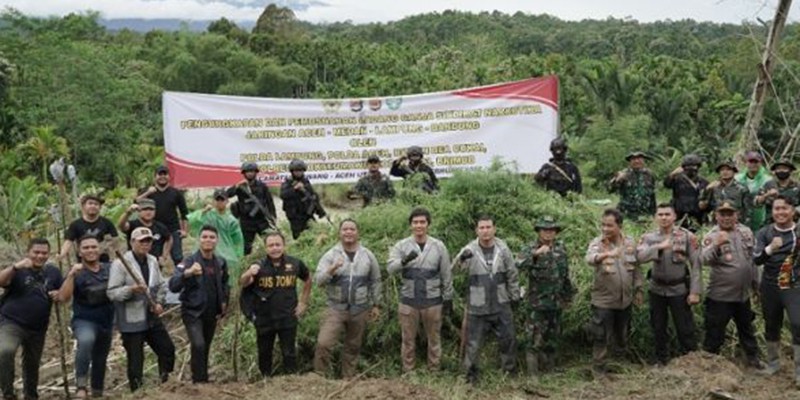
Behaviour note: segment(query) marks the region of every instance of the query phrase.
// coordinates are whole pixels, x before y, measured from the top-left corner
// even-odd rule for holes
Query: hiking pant
[[[421,321],[427,338],[427,345],[428,349],[427,354],[428,368],[432,370],[439,368],[442,351],[440,340],[442,321],[442,306],[441,304],[423,308],[417,308],[401,303],[398,307],[398,311],[401,329],[402,342],[401,345],[401,355],[404,373],[410,371],[414,368],[415,363],[416,341],[420,321]]]
[[[35,331],[26,329],[7,319],[1,319],[0,324],[0,389],[4,398],[15,398],[13,385],[15,369],[15,355],[18,348],[22,346],[22,371],[24,395],[26,399],[38,399],[37,389],[39,377],[39,369],[47,330]]]
[[[609,309],[592,306],[591,329],[593,340],[593,362],[596,367],[603,366],[610,351],[621,352],[627,347],[627,339],[631,315],[631,306],[623,309]]]
[[[514,373],[516,364],[516,344],[513,317],[510,305],[502,306],[500,312],[487,315],[477,315],[469,314],[467,324],[467,339],[464,362],[468,379],[477,380],[479,373],[478,363],[480,354],[480,348],[487,333],[491,330],[497,338],[502,368],[505,372]]]
[[[315,372],[324,375],[327,371],[330,363],[331,351],[334,346],[339,340],[340,335],[344,331],[344,348],[342,354],[342,375],[345,379],[355,375],[357,362],[366,328],[369,310],[365,310],[357,314],[353,314],[346,310],[342,311],[328,308],[318,335],[313,364]]]
[[[175,347],[169,335],[161,321],[157,321],[148,330],[141,332],[129,333],[125,332],[121,333],[122,341],[128,359],[127,374],[131,391],[136,391],[143,385],[144,344],[147,343],[157,356],[159,375],[161,382],[165,382],[169,374],[173,371],[175,362]]]

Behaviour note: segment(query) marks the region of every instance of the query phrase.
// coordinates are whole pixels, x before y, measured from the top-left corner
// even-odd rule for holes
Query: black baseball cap
[[[370,163],[379,163],[381,162],[379,156],[375,155],[372,155],[368,157],[367,162]]]
[[[213,193],[213,198],[216,200],[221,198],[227,200],[228,198],[227,191],[224,189],[216,189]]]
[[[162,165],[160,165],[156,168],[155,172],[156,174],[165,173],[169,174],[169,170],[166,166]]]

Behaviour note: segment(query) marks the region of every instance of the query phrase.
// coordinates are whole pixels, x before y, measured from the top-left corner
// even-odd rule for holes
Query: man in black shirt
[[[407,149],[407,154],[393,161],[390,171],[390,175],[402,178],[406,180],[417,174],[422,174],[423,178],[420,188],[427,193],[433,193],[439,190],[438,180],[433,170],[428,164],[423,161],[424,154],[422,148],[418,146],[412,146]]]
[[[199,236],[199,250],[176,266],[175,273],[169,281],[169,287],[172,292],[180,292],[182,318],[191,346],[191,360],[192,382],[197,383],[205,383],[209,381],[208,372],[208,364],[209,352],[218,320],[226,314],[229,294],[228,267],[224,258],[214,254],[218,239],[218,231],[212,226],[206,225],[201,228]]]
[[[68,227],[65,233],[65,241],[61,252],[58,256],[58,260],[66,260],[73,245],[78,239],[85,235],[95,236],[102,243],[104,239],[107,235],[116,238],[118,234],[116,229],[110,220],[100,215],[100,210],[105,200],[96,195],[86,195],[81,198],[81,208],[82,216],[71,223]],[[109,262],[111,257],[105,252],[100,255],[100,262]],[[77,258],[80,263],[79,254]]]
[[[171,258],[176,265],[183,259],[182,246],[182,239],[186,237],[188,230],[187,217],[188,211],[185,198],[182,192],[169,185],[169,171],[167,167],[162,165],[156,169],[155,180],[155,185],[150,187],[143,193],[137,197],[137,201],[144,198],[149,198],[155,201],[156,209],[156,220],[166,225],[172,234]]]
[[[267,257],[249,268],[240,278],[240,284],[243,289],[243,297],[252,299],[252,314],[246,316],[256,325],[259,367],[262,376],[267,377],[272,376],[272,359],[275,337],[279,336],[285,371],[290,372],[296,371],[296,357],[295,342],[298,320],[306,312],[311,290],[311,279],[309,271],[305,264],[300,260],[285,254],[285,239],[278,231],[266,235]],[[296,289],[296,283],[298,279],[303,281],[303,289],[299,304]]]
[[[131,249],[130,238],[131,233],[137,228],[144,226],[150,229],[153,235],[153,244],[149,253],[156,257],[162,267],[166,265],[167,257],[170,254],[172,245],[172,236],[170,230],[162,223],[155,219],[156,210],[155,202],[148,198],[139,200],[130,206],[120,218],[118,222],[117,226],[126,236],[129,249]],[[129,221],[129,218],[132,213],[138,211],[138,218]]]
[[[319,198],[305,174],[307,167],[304,161],[297,159],[293,159],[289,165],[289,170],[291,174],[281,185],[281,189],[280,196],[283,201],[283,208],[289,220],[293,238],[297,239],[302,232],[308,228],[308,221],[313,220],[315,215],[321,218],[327,215],[321,206]]]
[[[554,191],[565,197],[569,191],[580,194],[582,191],[582,183],[580,173],[576,165],[570,160],[566,156],[568,148],[565,140],[559,137],[550,142],[550,150],[553,156],[548,162],[544,164],[535,176],[535,181],[545,187],[545,189]]]
[[[258,167],[254,162],[245,162],[240,169],[244,179],[226,190],[227,197],[237,196],[238,201],[234,206],[236,211],[235,215],[239,220],[244,238],[244,254],[249,255],[252,250],[252,244],[257,234],[263,235],[264,231],[271,226],[276,228],[276,209],[270,191],[264,183],[257,179]]]
[[[664,180],[664,186],[672,190],[672,204],[676,213],[676,217],[682,227],[695,232],[702,225],[706,218],[706,213],[699,208],[699,200],[701,192],[708,186],[709,181],[698,175],[698,171],[702,163],[702,159],[698,156],[694,154],[688,154],[683,158],[681,166],[672,171]]]
[[[4,288],[7,292],[0,308],[0,390],[4,399],[15,399],[13,384],[15,363],[14,359],[18,348],[22,346],[22,362],[24,395],[26,399],[38,399],[37,389],[40,363],[49,321],[51,305],[57,298],[59,288],[62,282],[62,276],[57,267],[46,263],[50,254],[49,241],[40,238],[31,240],[25,258],[0,272],[0,287]]]

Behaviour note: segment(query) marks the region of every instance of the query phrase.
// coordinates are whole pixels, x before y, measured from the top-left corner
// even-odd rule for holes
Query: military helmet
[[[702,160],[698,155],[694,154],[688,154],[683,157],[681,166],[695,165],[698,166],[702,164]]]
[[[289,170],[290,172],[298,170],[305,171],[307,170],[307,166],[305,162],[303,160],[297,159],[293,159],[289,164]]]
[[[407,156],[411,156],[416,155],[422,157],[424,153],[423,152],[422,147],[414,145],[416,146],[410,146],[407,150]]]
[[[550,149],[551,151],[557,148],[562,148],[566,149],[567,147],[566,141],[563,137],[559,137],[554,139],[553,139],[550,144]]]
[[[543,229],[554,229],[559,232],[561,229],[560,225],[556,221],[554,217],[550,216],[543,216],[538,219],[534,227],[536,231]]]
[[[241,171],[242,173],[254,171],[252,172],[258,172],[259,169],[256,163],[252,162],[244,162],[241,167]]]

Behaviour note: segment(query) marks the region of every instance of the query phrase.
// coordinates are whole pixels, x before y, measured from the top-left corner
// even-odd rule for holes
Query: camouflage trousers
[[[526,351],[532,353],[544,353],[551,354],[555,352],[557,339],[560,334],[560,330],[562,312],[560,309],[548,310],[538,310],[534,309],[530,314],[526,321],[525,326]]]

